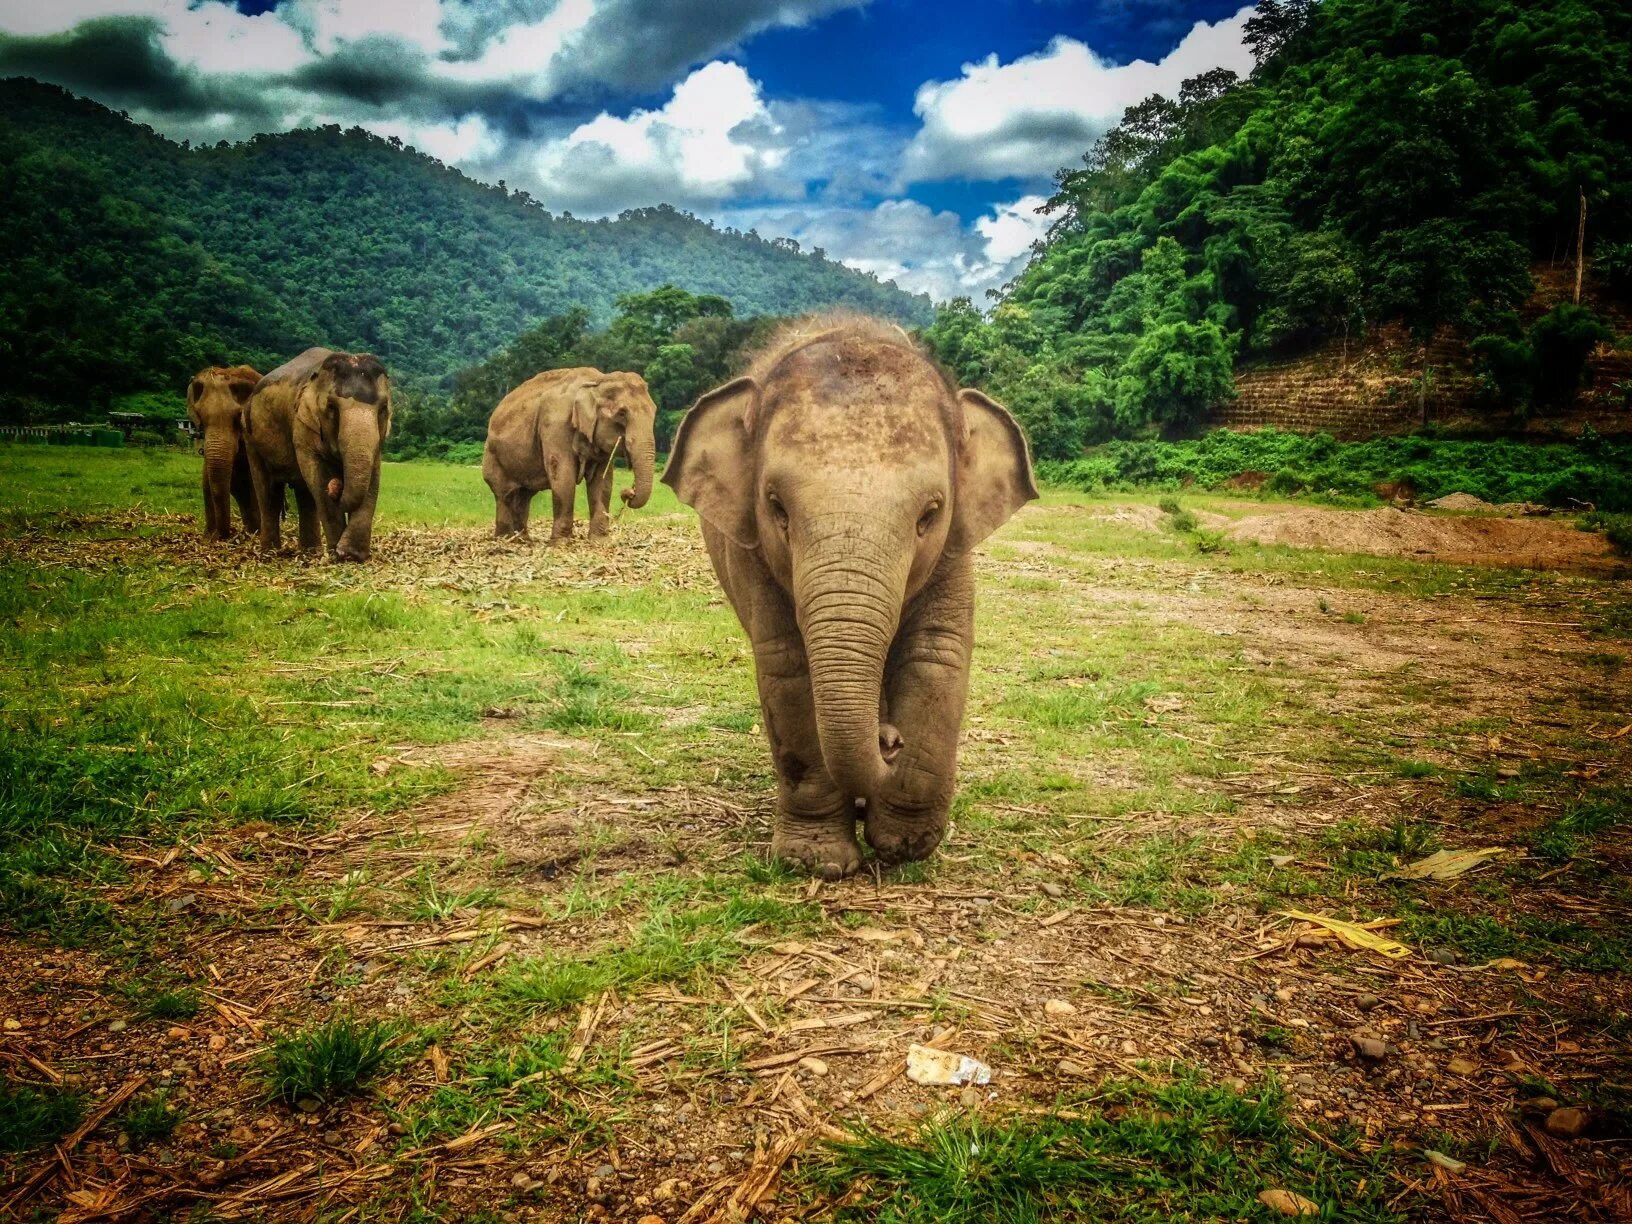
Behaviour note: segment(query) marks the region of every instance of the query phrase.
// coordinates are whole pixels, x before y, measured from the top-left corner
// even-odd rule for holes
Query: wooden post
[[[1580,203],[1576,252],[1576,273],[1574,293],[1574,302],[1578,305],[1581,299],[1583,272],[1584,234],[1587,210],[1587,203],[1583,188],[1578,188],[1580,195]]]

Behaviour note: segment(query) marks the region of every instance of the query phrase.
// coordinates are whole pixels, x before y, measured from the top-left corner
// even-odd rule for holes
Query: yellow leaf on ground
[[[1506,851],[1501,847],[1493,847],[1458,851],[1444,850],[1438,851],[1399,870],[1395,875],[1399,878],[1445,880],[1453,879],[1481,865]]]
[[[1261,1191],[1258,1197],[1263,1204],[1273,1210],[1285,1215],[1303,1217],[1318,1215],[1321,1211],[1318,1204],[1293,1192],[1278,1188]]]
[[[1397,941],[1376,935],[1353,923],[1331,917],[1298,911],[1281,911],[1283,916],[1310,923],[1330,931],[1349,947],[1359,950],[1373,951],[1390,958],[1397,959],[1411,956],[1413,950]]]

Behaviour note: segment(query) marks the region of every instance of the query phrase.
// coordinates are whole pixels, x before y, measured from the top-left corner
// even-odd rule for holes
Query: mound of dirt
[[[1494,512],[1498,509],[1495,505],[1473,495],[1462,492],[1457,492],[1430,501],[1425,505],[1436,509],[1466,512]]]
[[[1571,523],[1529,518],[1440,516],[1389,508],[1361,511],[1301,508],[1243,518],[1227,529],[1226,536],[1237,540],[1385,556],[1400,556],[1451,563],[1549,569],[1608,569],[1619,563],[1603,535],[1580,531]]]
[[[1092,510],[1094,516],[1113,524],[1129,526],[1141,530],[1157,530],[1164,527],[1169,516],[1157,506],[1140,504],[1122,504]],[[1220,529],[1231,521],[1224,516],[1206,511],[1197,510],[1192,512],[1199,526],[1209,530]]]

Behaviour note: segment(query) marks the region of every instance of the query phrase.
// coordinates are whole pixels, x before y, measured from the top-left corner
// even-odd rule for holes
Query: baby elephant
[[[196,374],[187,387],[188,415],[201,436],[204,453],[202,486],[205,514],[204,538],[220,541],[232,536],[231,502],[236,500],[246,532],[258,531],[259,519],[247,457],[242,442],[244,407],[261,375],[249,366],[207,368]]]
[[[779,784],[773,853],[831,880],[862,865],[854,824],[863,808],[867,841],[885,863],[928,857],[946,832],[974,632],[971,549],[1037,495],[1026,438],[1006,410],[977,391],[956,391],[898,327],[867,320],[798,324],[756,362],[749,374],[702,397],[682,420],[663,480],[701,516],[703,535],[717,575],[752,644],[764,723]]]
[[[373,517],[378,496],[382,446],[391,430],[391,387],[386,371],[374,356],[312,348],[263,377],[255,387],[245,411],[245,434],[249,465],[259,509],[260,543],[265,550],[276,550],[280,543],[280,518],[287,486],[293,490],[298,508],[300,548],[304,551],[316,550],[320,526],[331,559],[363,562],[370,554]]]
[[[527,534],[532,499],[545,488],[551,492],[553,506],[552,541],[571,539],[577,484],[587,485],[591,537],[608,534],[612,463],[619,448],[625,452],[634,475],[633,487],[622,492],[623,501],[633,509],[647,504],[653,480],[655,406],[644,380],[636,373],[605,373],[593,368],[569,368],[540,373],[507,394],[490,418],[482,471],[496,501],[495,535]]]

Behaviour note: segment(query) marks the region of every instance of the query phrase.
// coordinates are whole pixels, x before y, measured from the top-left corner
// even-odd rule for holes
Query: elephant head
[[[204,456],[205,533],[207,538],[224,538],[231,533],[230,497],[233,487],[235,465],[240,463],[243,427],[243,409],[261,375],[249,366],[207,368],[196,374],[189,384],[187,392],[188,416],[202,437]]]
[[[574,392],[571,409],[571,422],[577,454],[586,461],[598,456],[601,462],[621,443],[628,456],[633,475],[633,487],[623,491],[622,498],[631,508],[639,509],[647,503],[652,489],[655,459],[655,405],[644,379],[635,373],[619,372],[585,380]]]
[[[808,660],[817,732],[823,762],[837,786],[856,798],[869,798],[886,784],[902,746],[893,728],[881,724],[880,701],[886,662],[906,604],[928,583],[944,561],[962,556],[1037,495],[1026,439],[1006,410],[976,390],[955,391],[898,329],[840,329],[793,348],[755,371],[700,398],[681,423],[663,480],[711,526],[741,548],[756,550],[769,574],[790,600]]]

